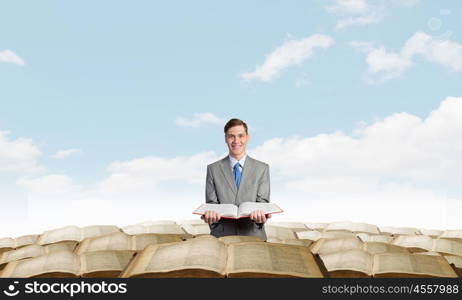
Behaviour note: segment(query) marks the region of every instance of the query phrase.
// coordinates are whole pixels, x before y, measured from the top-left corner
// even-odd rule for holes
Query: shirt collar
[[[243,154],[245,155],[238,161],[236,159],[229,155],[230,162],[231,168],[234,168],[234,165],[239,162],[242,168],[243,166],[244,168],[245,159],[246,161],[247,154]]]

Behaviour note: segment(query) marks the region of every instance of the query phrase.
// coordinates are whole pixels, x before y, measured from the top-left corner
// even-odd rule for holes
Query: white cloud
[[[462,229],[462,222],[458,213],[462,204],[462,117],[462,97],[449,97],[427,116],[423,118],[404,112],[394,114],[370,124],[362,123],[352,136],[341,132],[325,133],[310,137],[273,138],[248,151],[251,156],[271,164],[272,201],[279,204],[284,210],[283,214],[274,216],[274,220],[329,221],[346,220],[393,226],[410,226],[445,229]],[[25,233],[31,233],[30,224],[47,230],[51,226],[105,224],[127,225],[151,219],[193,219],[192,210],[204,201],[206,165],[223,157],[213,152],[203,152],[191,156],[173,157],[160,157],[152,156],[112,163],[107,167],[108,176],[94,185],[81,189],[66,175],[49,175],[34,179],[22,179],[17,182],[29,191],[29,221]]]
[[[382,20],[383,16],[380,12],[372,12],[370,13],[365,15],[361,15],[356,17],[350,17],[338,20],[335,28],[336,30],[340,30],[352,25],[364,25],[378,23]]]
[[[392,52],[387,52],[383,46],[378,47],[374,47],[371,43],[354,41],[349,45],[363,52],[367,53],[366,62],[368,66],[368,73],[372,76],[371,83],[376,82],[380,82],[400,76],[402,72],[409,68],[413,64],[412,57]]]
[[[275,188],[274,201],[286,206],[286,212],[292,211],[291,219],[301,219],[304,215],[308,219],[340,220],[347,219],[378,224],[437,227],[442,228],[462,228],[462,221],[452,213],[454,203],[458,201],[462,206],[462,194],[459,192],[462,186],[462,141],[458,137],[462,136],[462,98],[449,97],[425,119],[406,113],[397,113],[367,126],[363,126],[357,130],[357,136],[352,136],[339,132],[308,137],[277,138],[269,140],[251,151],[252,155],[270,164],[274,183],[278,183]],[[459,199],[450,201],[446,194],[458,193]],[[417,209],[419,214],[411,213]]]
[[[46,175],[41,177],[35,178],[21,178],[17,180],[17,184],[32,193],[43,194],[60,194],[72,192],[76,191],[79,188],[73,184],[73,180],[69,176],[63,175]]]
[[[367,13],[370,9],[370,7],[366,0],[336,0],[334,5],[330,6],[327,7],[327,11],[331,13],[338,14],[363,14]]]
[[[365,0],[335,0],[333,5],[326,6],[326,9],[329,13],[339,17],[336,23],[335,30],[342,30],[353,25],[364,25],[380,23],[385,17],[387,9],[394,6],[412,7],[418,4],[420,0],[396,0],[392,1],[386,0],[373,1]]]
[[[0,131],[0,172],[37,172],[44,169],[38,165],[37,160],[40,154],[39,150],[30,139],[21,138],[13,139],[8,138],[9,132],[5,131]]]
[[[352,192],[346,192],[340,189],[336,195],[329,194],[324,197],[317,197],[305,192],[293,192],[287,190],[273,194],[272,199],[283,207],[285,213],[278,216],[274,216],[273,220],[285,220],[317,222],[349,221],[370,223],[380,226],[404,226],[437,229],[460,229],[462,225],[459,217],[455,215],[453,210],[461,207],[462,199],[450,201],[443,196],[426,189],[420,189],[402,184],[383,186],[384,187],[372,191]],[[337,189],[337,180],[326,186],[327,191]]]
[[[421,55],[431,62],[443,65],[451,69],[456,72],[462,72],[462,44],[449,40],[441,40],[435,39],[423,32],[416,32],[406,43],[402,51],[403,55],[410,56],[417,54]]]
[[[10,50],[7,49],[7,50],[0,51],[0,63],[11,63],[23,66],[25,63],[20,57]]]
[[[326,8],[329,13],[336,15],[340,17],[337,21],[335,28],[337,30],[341,30],[346,28],[352,25],[364,25],[378,23],[383,19],[384,15],[384,10],[383,6],[374,5],[370,5],[367,0],[336,0],[334,5],[329,6]]]
[[[369,74],[373,76],[371,82],[375,81],[376,76],[378,81],[382,81],[397,77],[414,64],[413,59],[417,56],[421,56],[430,62],[442,65],[456,72],[462,72],[462,45],[456,42],[449,40],[442,40],[436,39],[423,32],[417,32],[407,40],[399,52],[394,52],[386,51],[383,46],[375,47],[371,43],[354,41],[350,43],[351,46],[367,54],[366,59]]]
[[[58,159],[63,159],[70,156],[74,154],[81,153],[81,150],[79,149],[70,149],[66,150],[62,150],[58,151],[50,157]]]
[[[223,119],[218,117],[211,113],[205,112],[207,113],[195,113],[193,118],[187,119],[188,118],[179,117],[175,120],[175,124],[178,126],[183,127],[188,127],[197,128],[201,126],[206,124],[223,125],[223,127],[226,122],[227,121]]]
[[[248,80],[257,79],[263,81],[269,81],[274,79],[285,69],[293,65],[298,65],[307,59],[312,56],[314,49],[318,48],[325,49],[331,46],[334,42],[332,38],[325,35],[315,34],[303,39],[295,40],[289,40],[285,42],[271,53],[267,55],[263,64],[259,66],[252,72],[246,72],[241,75],[243,79]]]
[[[337,132],[306,138],[277,138],[269,140],[254,150],[255,155],[269,162],[282,176],[289,178],[296,178],[295,182],[318,182],[324,179],[328,181],[336,179],[348,180],[348,186],[362,186],[362,181],[372,189],[375,183],[380,183],[383,178],[406,182],[425,184],[437,184],[441,186],[461,186],[462,172],[462,140],[458,138],[462,133],[462,98],[449,97],[425,119],[406,113],[396,113],[382,120],[361,128],[356,133],[358,137],[349,136],[341,132]],[[320,185],[304,186],[310,190],[317,189]],[[321,187],[320,192],[328,191]]]
[[[175,157],[171,158],[157,157],[153,156],[140,158],[128,161],[111,163],[107,169],[111,174],[100,185],[100,191],[107,193],[117,193],[123,191],[133,191],[143,189],[151,189],[163,182],[176,181],[182,181],[188,183],[201,184],[205,181],[206,165],[218,159],[218,156],[213,152],[204,152],[188,157]]]

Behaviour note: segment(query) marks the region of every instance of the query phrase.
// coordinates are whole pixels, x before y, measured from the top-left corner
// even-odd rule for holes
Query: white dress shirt
[[[240,166],[239,168],[242,175],[242,172],[243,168],[247,155],[248,154],[244,154],[244,155],[239,161],[234,158],[233,157],[229,155],[231,169],[233,172],[235,164],[238,163],[240,164]]]

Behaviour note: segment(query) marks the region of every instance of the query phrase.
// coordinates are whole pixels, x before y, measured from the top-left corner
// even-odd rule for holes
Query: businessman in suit
[[[229,155],[222,159],[207,166],[206,187],[206,203],[221,204],[234,204],[238,206],[243,202],[270,202],[270,185],[269,168],[268,164],[262,162],[249,157],[246,153],[246,146],[249,139],[247,124],[241,120],[237,119],[232,119],[224,126],[225,140],[229,150]],[[271,215],[265,215],[261,210],[256,210],[251,213],[250,218],[232,219],[222,218],[216,211],[206,211],[203,217],[204,221],[209,224],[211,230],[211,234],[217,237],[232,235],[236,235],[257,236],[264,240],[267,239],[264,227],[264,224]]]

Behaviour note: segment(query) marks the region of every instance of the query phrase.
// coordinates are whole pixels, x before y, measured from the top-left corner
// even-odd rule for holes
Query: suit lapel
[[[230,187],[234,194],[235,196],[237,193],[237,188],[234,179],[232,175],[229,159],[229,157],[225,157],[225,158],[221,160],[221,164],[220,165],[223,175],[230,186]]]
[[[247,186],[251,183],[251,179],[253,178],[255,170],[254,165],[254,161],[251,157],[247,156],[244,165],[239,189],[237,193],[237,199],[236,203],[240,204],[241,201],[240,201],[239,197],[244,193]]]

